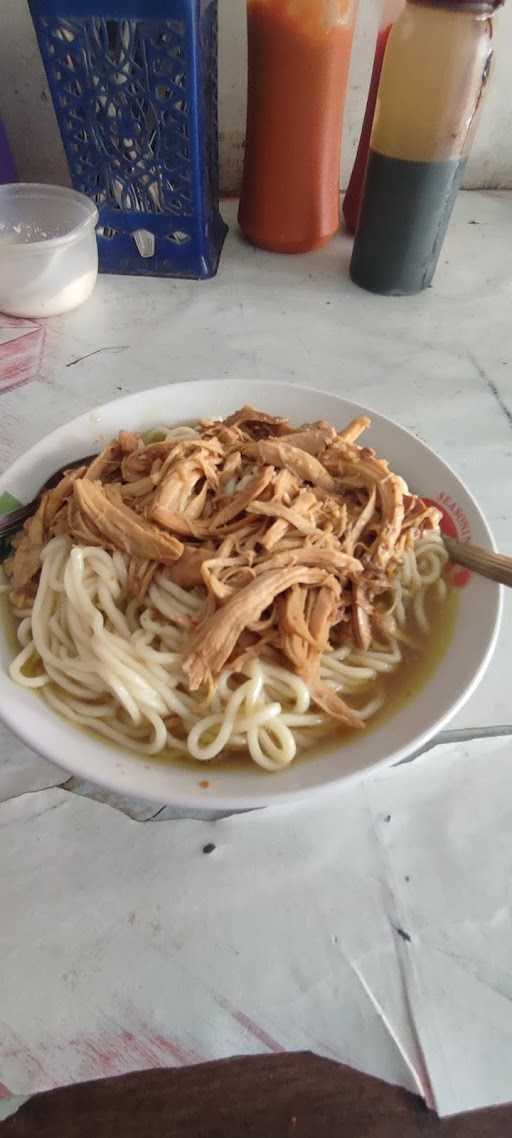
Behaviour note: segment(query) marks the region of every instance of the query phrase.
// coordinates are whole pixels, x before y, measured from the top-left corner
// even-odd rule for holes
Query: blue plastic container
[[[217,54],[217,0],[30,0],[30,7],[69,164],[73,186],[95,200],[99,210],[98,243],[101,270],[106,272],[203,278],[215,275],[226,229],[218,208]]]

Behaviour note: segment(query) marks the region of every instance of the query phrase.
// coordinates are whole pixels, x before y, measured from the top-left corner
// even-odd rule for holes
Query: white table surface
[[[50,430],[83,411],[123,394],[175,381],[220,377],[277,378],[339,392],[394,418],[433,447],[462,477],[485,511],[501,551],[512,554],[512,193],[464,192],[460,195],[433,288],[418,297],[385,299],[362,292],[348,281],[349,240],[342,235],[320,252],[295,258],[269,255],[245,245],[236,232],[234,203],[225,203],[224,213],[231,226],[217,277],[208,283],[101,276],[92,300],[72,314],[47,321],[40,373],[30,382],[0,392],[0,469],[4,469],[25,449]],[[98,798],[142,823],[156,817],[172,826],[173,812],[140,802],[126,802],[68,777],[35,755],[0,726],[0,803],[59,786],[82,796],[83,809],[95,812]],[[480,688],[440,738],[441,748],[480,739],[479,752],[512,734],[512,715],[508,661],[512,622],[512,604],[506,596],[503,627],[496,655]],[[11,1089],[23,1093],[56,1080],[23,1078]],[[18,1031],[23,1039],[31,1010],[20,1000]],[[48,1037],[58,1028],[58,1000],[47,1024]],[[93,823],[108,830],[112,812],[104,810]],[[110,1073],[108,1062],[99,1060],[94,1073]],[[15,845],[17,808],[9,817]],[[25,825],[25,812],[20,805],[18,826]],[[14,965],[0,958],[0,972]],[[31,949],[27,948],[24,967],[30,967]],[[0,1046],[0,1098],[2,1079],[2,1054]]]

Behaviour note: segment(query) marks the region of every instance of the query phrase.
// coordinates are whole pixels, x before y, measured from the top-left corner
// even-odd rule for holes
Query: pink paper
[[[39,373],[44,347],[45,333],[44,326],[36,322],[0,315],[0,392],[10,389],[35,377]]]

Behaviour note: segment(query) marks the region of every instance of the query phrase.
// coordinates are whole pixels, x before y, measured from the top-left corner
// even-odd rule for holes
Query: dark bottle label
[[[400,295],[417,293],[431,284],[455,200],[463,175],[467,159],[427,162],[412,161],[388,157],[371,149],[369,156],[363,202],[351,260],[350,274],[355,283],[368,290],[387,295]]]

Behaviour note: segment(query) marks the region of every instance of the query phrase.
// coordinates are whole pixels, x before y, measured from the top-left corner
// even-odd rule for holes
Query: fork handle
[[[443,534],[443,542],[452,561],[477,573],[512,588],[512,558],[507,556],[493,553],[481,547],[467,543],[462,543]]]
[[[35,510],[39,502],[39,497],[33,501],[10,512],[0,519],[0,539],[12,536],[20,529],[25,521]]]
[[[71,460],[52,474],[43,485],[37,494],[30,502],[15,509],[0,519],[0,539],[12,536],[21,528],[23,524],[36,510],[44,493],[56,487],[65,473],[81,466],[87,467],[96,455],[89,455],[79,459]]]

